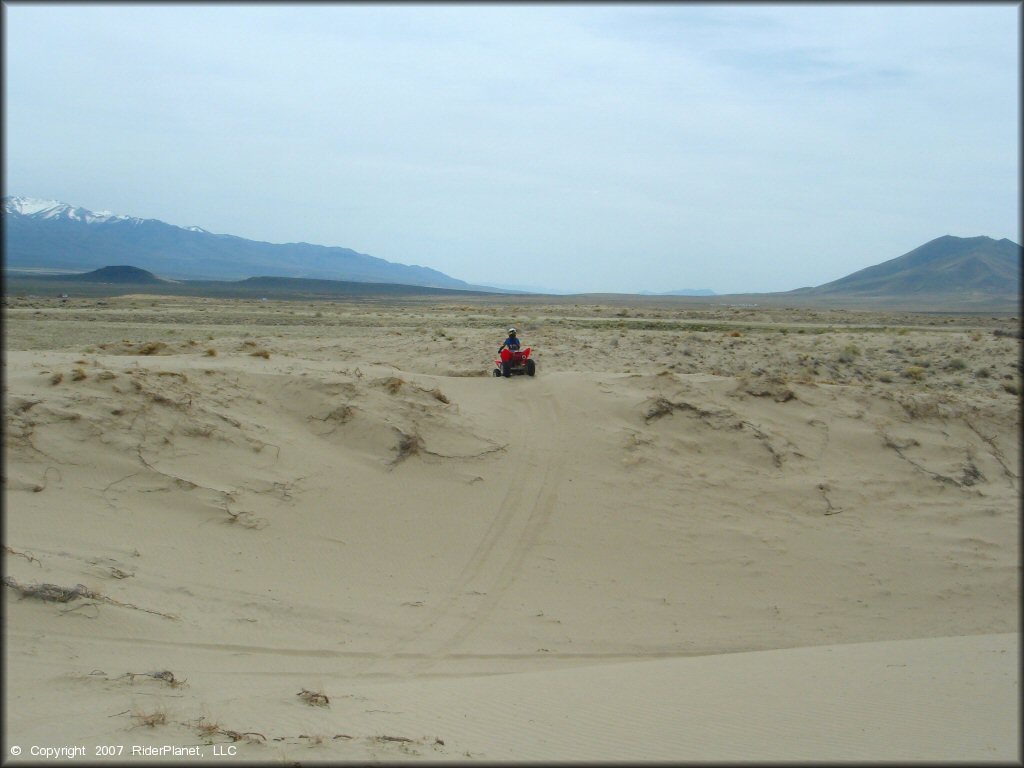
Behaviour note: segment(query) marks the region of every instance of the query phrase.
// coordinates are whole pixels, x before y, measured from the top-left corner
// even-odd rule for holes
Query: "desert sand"
[[[5,761],[44,762],[42,750],[81,749],[90,761],[193,761],[172,748],[214,759],[282,764],[349,761],[1019,761],[1020,347],[1017,318],[570,301],[289,302],[129,296],[105,299],[8,298],[4,310]],[[535,353],[537,377],[492,378],[490,362],[510,323]]]

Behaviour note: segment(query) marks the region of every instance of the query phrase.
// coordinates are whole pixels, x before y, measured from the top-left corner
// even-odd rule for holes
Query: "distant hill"
[[[397,300],[421,297],[441,298],[498,295],[498,293],[389,283],[261,276],[234,281],[198,280],[165,280],[145,270],[129,266],[110,266],[82,274],[38,274],[7,271],[4,276],[3,295],[66,295],[76,298],[127,295],[141,292],[158,295],[291,300],[381,300]]]
[[[6,269],[54,269],[71,271],[95,269],[113,263],[129,263],[163,276],[179,279],[235,280],[257,275],[413,285],[467,290],[476,287],[427,267],[394,263],[346,248],[300,243],[275,244],[208,232],[198,227],[181,227],[159,221],[93,211],[52,200],[10,196],[4,198],[4,253]]]
[[[962,238],[947,235],[931,241],[901,256],[814,288],[799,289],[788,293],[820,297],[913,297],[921,295],[958,297],[977,296],[1005,297],[1018,295],[1020,290],[1021,247],[1008,239],[996,240],[985,236]]]
[[[131,266],[108,266],[85,273],[68,275],[52,275],[47,278],[64,280],[74,282],[91,282],[142,285],[163,284],[169,282],[160,278],[148,271]]]

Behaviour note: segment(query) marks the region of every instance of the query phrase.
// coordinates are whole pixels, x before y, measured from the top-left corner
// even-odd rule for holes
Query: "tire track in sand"
[[[447,594],[418,626],[398,638],[384,655],[391,660],[416,659],[412,674],[423,672],[457,646],[486,620],[518,575],[527,556],[533,548],[555,507],[557,481],[565,455],[560,428],[561,410],[556,389],[539,377],[508,399],[517,412],[511,444],[519,448],[514,466],[507,474],[507,487],[488,528]]]

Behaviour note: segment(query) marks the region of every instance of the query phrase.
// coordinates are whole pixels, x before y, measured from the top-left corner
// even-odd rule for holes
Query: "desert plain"
[[[1020,326],[1018,317],[693,305],[680,301],[497,297],[439,300],[265,301],[132,295],[102,298],[7,297],[4,309],[4,760],[46,762],[45,750],[80,749],[91,762],[237,760],[283,764],[326,762],[733,761],[1020,761]],[[492,378],[493,356],[511,324],[534,353],[536,377]]]

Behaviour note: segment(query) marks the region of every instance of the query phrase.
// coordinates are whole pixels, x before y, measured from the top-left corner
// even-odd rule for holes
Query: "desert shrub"
[[[1011,382],[1003,384],[1003,389],[1010,394],[1016,396],[1020,395],[1020,388],[1018,384]]]
[[[87,378],[86,372],[81,368],[75,368],[72,373],[71,378],[74,381],[79,381],[83,380]]]
[[[860,354],[860,350],[856,345],[850,344],[843,348],[837,357],[838,362],[849,364],[853,362]]]
[[[953,358],[947,362],[945,367],[949,370],[963,370],[966,368],[966,364],[964,360],[960,358]]]
[[[217,350],[213,348],[209,348],[205,350],[205,356],[211,356],[209,357],[217,356]]]
[[[250,353],[250,356],[260,357],[264,359],[269,359],[270,355],[267,350],[259,349],[261,350],[256,350]]]
[[[925,370],[923,367],[917,366],[909,366],[903,371],[903,376],[918,382],[924,378]]]
[[[56,385],[60,384],[63,380],[63,373],[57,372],[52,375],[50,379],[51,385]]]
[[[975,377],[981,379],[986,379],[990,377],[991,371],[986,367],[982,367],[977,369],[974,373]]]
[[[150,342],[141,346],[137,352],[141,355],[152,355],[164,350],[167,346],[164,342]]]
[[[894,372],[888,371],[882,371],[878,376],[878,380],[884,383],[890,383],[894,380],[895,376]]]

